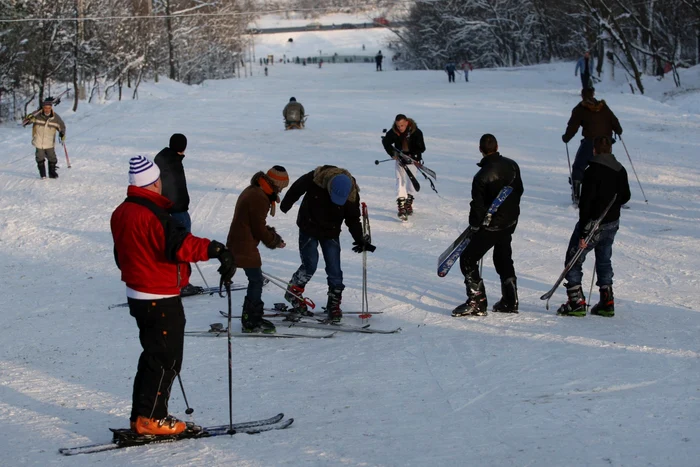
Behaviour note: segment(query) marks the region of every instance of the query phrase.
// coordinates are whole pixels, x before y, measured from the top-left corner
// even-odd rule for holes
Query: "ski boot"
[[[243,333],[252,333],[275,334],[276,330],[275,325],[270,321],[263,319],[264,309],[263,311],[264,304],[260,301],[256,304],[252,304],[247,297],[244,300],[242,317],[241,318],[241,327]]]
[[[188,284],[180,290],[180,296],[183,297],[191,296],[195,295],[202,294],[204,289],[203,288],[199,286],[195,286],[191,284]]]
[[[398,215],[399,219],[403,221],[407,221],[408,217],[407,211],[406,208],[406,198],[401,197],[397,199]]]
[[[56,163],[49,162],[49,178],[53,179],[57,179],[58,177],[58,175],[56,171],[57,167],[56,168]]]
[[[567,283],[567,291],[568,299],[567,303],[561,305],[557,311],[557,315],[581,317],[586,316],[587,310],[587,306],[581,285],[570,286]]]
[[[455,308],[452,312],[452,317],[473,316],[487,316],[487,298],[485,294],[485,290],[483,280],[481,280],[477,283],[469,281],[467,284],[467,294],[468,298],[466,302]]]
[[[328,294],[328,299],[326,307],[326,311],[328,315],[328,321],[335,323],[339,323],[342,319],[343,314],[340,305],[342,298],[342,290],[338,289],[329,289]]]
[[[614,297],[613,292],[612,285],[605,285],[600,287],[599,291],[600,293],[600,300],[597,304],[593,306],[591,310],[591,314],[606,317],[614,317]]]
[[[519,306],[517,291],[517,280],[515,277],[511,277],[502,282],[501,287],[502,293],[502,297],[493,307],[493,312],[508,313],[518,313],[518,304]]]
[[[413,196],[409,194],[406,199],[405,204],[405,208],[407,216],[411,216],[413,213],[413,209],[412,204],[414,200]]]
[[[292,320],[297,320],[302,316],[313,316],[313,312],[309,311],[307,304],[303,299],[304,287],[290,282],[288,285],[284,298],[292,306],[291,310],[291,316],[288,318],[297,318]]]
[[[45,162],[43,161],[41,162],[37,162],[37,166],[40,174],[40,178],[42,179],[46,179],[46,171]]]
[[[136,421],[131,421],[130,426],[131,430],[138,435],[164,436],[168,436],[178,435],[184,432],[187,428],[187,424],[170,415],[169,415],[162,419],[153,419],[142,416],[138,416]]]

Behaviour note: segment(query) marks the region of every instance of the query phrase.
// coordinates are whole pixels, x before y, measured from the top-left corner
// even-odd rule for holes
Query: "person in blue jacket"
[[[580,73],[582,89],[584,89],[591,87],[591,78],[593,70],[593,60],[589,52],[585,52],[584,56],[580,58],[577,62],[575,70],[575,77]]]

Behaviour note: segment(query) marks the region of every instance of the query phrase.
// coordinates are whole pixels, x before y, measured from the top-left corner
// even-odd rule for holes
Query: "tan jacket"
[[[47,149],[54,148],[55,142],[55,136],[57,131],[61,133],[65,134],[66,128],[62,119],[52,110],[51,114],[47,116],[41,111],[35,118],[32,130],[32,145],[38,149]]]

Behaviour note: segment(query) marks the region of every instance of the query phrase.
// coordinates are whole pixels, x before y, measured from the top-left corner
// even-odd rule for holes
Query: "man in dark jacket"
[[[376,67],[376,71],[382,71],[382,66],[383,56],[380,50],[376,56],[375,57]]]
[[[415,178],[417,171],[413,162],[422,163],[422,154],[426,149],[422,132],[417,126],[416,122],[402,114],[398,114],[392,127],[382,138],[382,143],[385,150],[396,162],[395,169],[397,192],[398,217],[406,221],[408,216],[413,214],[413,203],[416,192],[406,172],[409,169]]]
[[[455,74],[456,66],[454,62],[455,61],[451,61],[446,64],[445,70],[448,75],[448,82],[455,82]]]
[[[587,253],[594,249],[596,260],[597,284],[600,290],[600,302],[591,309],[592,314],[610,317],[614,316],[614,303],[612,285],[613,272],[611,258],[614,239],[619,228],[620,210],[621,206],[629,201],[631,195],[626,171],[611,152],[611,139],[607,136],[598,136],[594,143],[594,156],[584,174],[581,197],[579,205],[579,219],[572,234],[566,254],[565,265],[569,262],[580,248],[584,249],[582,254],[566,276],[568,301],[558,309],[557,314],[571,316],[586,316],[586,303],[581,284],[583,275],[582,268]],[[615,195],[617,197],[590,242],[585,242],[596,219],[600,217]]]
[[[160,168],[162,187],[162,194],[172,202],[172,206],[169,210],[170,215],[184,226],[187,232],[191,232],[191,218],[188,211],[190,201],[183,164],[184,154],[187,144],[187,138],[182,134],[173,134],[170,139],[169,146],[163,149],[156,155],[154,162]],[[182,296],[194,295],[202,291],[201,287],[188,284],[181,291]]]
[[[289,185],[288,174],[283,166],[274,166],[266,173],[260,171],[252,177],[250,186],[245,189],[238,198],[227,238],[227,246],[235,256],[237,268],[243,268],[248,279],[247,293],[244,300],[241,320],[243,333],[254,333],[259,332],[271,334],[276,332],[275,324],[263,318],[263,309],[262,292],[264,281],[261,268],[262,262],[258,246],[261,241],[269,249],[284,248],[286,245],[274,228],[267,225],[266,220],[268,212],[274,217],[276,204],[279,200],[279,193]]]
[[[478,164],[481,168],[474,177],[472,186],[469,223],[472,234],[470,242],[460,257],[460,268],[465,277],[467,301],[453,310],[452,316],[487,316],[487,299],[483,282],[479,272],[478,262],[492,247],[494,266],[501,280],[502,299],[493,306],[493,312],[518,313],[517,285],[512,255],[512,236],[516,228],[520,212],[519,205],[524,190],[519,167],[514,161],[500,155],[496,138],[490,134],[484,134],[480,140],[480,150],[483,159]],[[505,185],[514,189],[492,216],[487,217],[488,209]]]
[[[342,319],[342,311],[340,305],[344,288],[340,259],[341,248],[339,238],[343,220],[354,240],[353,251],[360,253],[367,251],[373,252],[376,248],[365,239],[362,233],[359,189],[354,178],[347,170],[333,166],[328,165],[318,167],[295,181],[289,189],[280,206],[281,211],[286,213],[300,197],[304,196],[297,218],[297,225],[299,229],[299,250],[302,263],[290,280],[285,299],[292,304],[294,311],[300,314],[309,314],[304,301],[300,299],[308,283],[316,271],[319,257],[318,247],[320,244],[326,266],[328,290],[328,299],[326,310],[331,320],[337,322]]]
[[[185,324],[185,316],[179,289],[188,283],[190,267],[188,263],[218,258],[220,262],[221,283],[229,283],[235,272],[233,256],[221,243],[193,236],[167,213],[172,203],[160,193],[162,187],[159,168],[142,155],[130,159],[129,184],[126,200],[113,212],[110,223],[114,244],[114,255],[117,266],[121,271],[121,279],[125,283],[130,313],[136,320],[139,330],[139,338],[143,348],[134,382],[131,418],[131,430],[140,435],[178,435],[187,429],[187,424],[167,414],[171,385],[181,370]]]
[[[573,110],[565,133],[562,137],[563,142],[568,143],[582,126],[582,138],[572,169],[572,201],[577,205],[580,197],[580,189],[584,171],[593,156],[593,140],[599,136],[605,136],[612,140],[613,132],[621,136],[623,131],[617,118],[604,100],[597,101],[594,97],[596,91],[593,87],[581,89],[582,100]]]

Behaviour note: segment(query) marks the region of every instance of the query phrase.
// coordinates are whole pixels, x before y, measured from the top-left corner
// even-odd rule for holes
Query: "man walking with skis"
[[[267,213],[274,217],[279,195],[289,184],[289,177],[284,167],[275,165],[265,173],[261,171],[252,176],[250,185],[239,195],[227,239],[227,246],[235,256],[237,268],[243,268],[248,279],[247,295],[244,299],[241,322],[243,333],[262,333],[271,334],[276,332],[275,324],[263,318],[264,308],[262,293],[264,282],[261,268],[262,262],[258,246],[261,241],[269,249],[283,248],[287,245],[273,227],[269,227],[266,223]]]
[[[612,142],[613,132],[620,136],[623,130],[616,116],[603,100],[595,100],[595,89],[591,87],[582,89],[581,93],[582,101],[573,109],[565,132],[562,136],[562,141],[566,144],[575,136],[580,126],[582,130],[582,139],[573,164],[570,183],[572,184],[572,201],[578,205],[581,192],[581,185],[586,167],[593,156],[593,140],[600,136],[605,136]]]
[[[391,129],[382,138],[383,147],[389,156],[396,161],[395,170],[396,180],[398,217],[402,220],[407,220],[407,216],[413,215],[413,202],[415,198],[416,191],[407,173],[409,169],[415,178],[417,171],[414,162],[422,163],[422,154],[426,149],[422,132],[417,126],[416,122],[402,114],[398,114]]]
[[[48,159],[49,163],[49,178],[55,179],[59,177],[56,171],[57,161],[57,157],[55,151],[55,136],[58,131],[61,143],[65,142],[66,125],[53,108],[53,98],[49,97],[42,102],[42,111],[35,115],[28,116],[28,121],[33,123],[32,130],[32,145],[36,148],[35,153],[35,158],[41,179],[46,179],[46,173],[45,160]]]
[[[452,316],[487,316],[487,300],[484,284],[479,272],[478,262],[493,247],[493,263],[501,281],[502,298],[493,307],[493,312],[518,313],[517,281],[512,258],[512,236],[517,226],[520,211],[519,204],[524,190],[519,167],[514,161],[500,155],[496,138],[490,134],[485,134],[480,138],[479,148],[483,158],[477,165],[481,168],[473,178],[469,218],[469,223],[472,234],[470,242],[460,257],[460,268],[465,277],[467,301],[453,310]],[[487,215],[489,208],[502,189],[507,186],[512,187],[512,191],[493,215]]]
[[[328,288],[328,297],[326,311],[330,320],[338,323],[342,318],[342,311],[340,305],[344,288],[340,257],[341,249],[339,237],[342,223],[345,223],[354,240],[352,251],[359,253],[366,251],[373,252],[376,248],[364,237],[362,232],[359,189],[354,178],[347,170],[329,165],[319,167],[296,180],[289,189],[280,206],[281,211],[286,213],[299,198],[304,196],[297,218],[297,225],[299,229],[299,250],[302,263],[290,280],[285,298],[292,306],[295,313],[308,315],[306,304],[301,298],[306,286],[316,271],[319,259],[318,248],[320,246],[324,257]]]
[[[218,258],[220,262],[221,285],[230,282],[235,272],[234,260],[230,251],[219,242],[196,237],[185,230],[181,223],[174,220],[167,211],[173,204],[161,194],[162,184],[159,168],[144,156],[130,158],[129,183],[126,200],[112,213],[111,222],[115,261],[125,283],[130,313],[136,320],[139,330],[139,338],[143,348],[134,382],[131,417],[131,430],[140,435],[178,435],[187,429],[187,424],[168,414],[168,403],[173,382],[180,372],[182,361],[185,321],[185,316],[179,289],[188,283],[190,267],[188,263]]]
[[[611,258],[614,239],[619,228],[620,210],[621,206],[629,201],[631,195],[626,171],[612,153],[611,139],[607,136],[598,136],[594,142],[594,156],[584,174],[581,197],[579,204],[579,219],[571,236],[566,254],[565,265],[569,263],[579,249],[583,249],[582,254],[565,276],[568,301],[558,309],[557,314],[569,316],[586,316],[586,302],[581,285],[583,274],[582,269],[587,253],[595,249],[595,269],[598,277],[597,282],[600,292],[600,301],[591,310],[592,314],[610,317],[614,316],[613,273]],[[616,198],[589,243],[584,242],[597,218],[601,216],[616,195]]]

